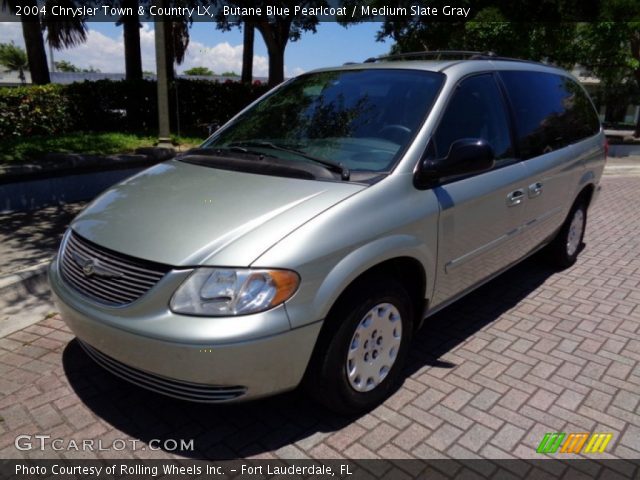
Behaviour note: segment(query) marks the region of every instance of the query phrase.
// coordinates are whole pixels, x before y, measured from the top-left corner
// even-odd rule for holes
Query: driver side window
[[[493,149],[497,164],[502,159],[508,159],[514,156],[510,134],[509,124],[502,96],[494,79],[491,74],[482,74],[465,79],[457,87],[440,122],[434,138],[437,158],[443,158],[447,156],[454,141],[465,138],[478,138],[487,141]]]

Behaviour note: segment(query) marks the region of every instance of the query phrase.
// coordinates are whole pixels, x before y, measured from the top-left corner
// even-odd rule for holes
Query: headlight
[[[170,303],[171,310],[177,313],[192,314],[206,316],[226,316],[250,314],[268,310],[288,300],[295,292],[298,287],[300,279],[296,273],[289,270],[197,268],[178,289],[173,296]]]

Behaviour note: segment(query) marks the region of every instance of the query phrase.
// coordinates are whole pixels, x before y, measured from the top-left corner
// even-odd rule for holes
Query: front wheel
[[[562,269],[572,266],[576,261],[578,255],[583,247],[583,240],[586,228],[587,212],[587,206],[583,201],[574,205],[556,237],[551,243],[548,248],[549,258],[554,265]]]
[[[374,278],[363,281],[346,292],[341,301],[328,317],[314,354],[306,381],[308,387],[315,399],[334,411],[347,414],[358,413],[369,410],[383,401],[397,388],[403,377],[403,369],[413,331],[413,313],[411,300],[402,286],[393,279]]]

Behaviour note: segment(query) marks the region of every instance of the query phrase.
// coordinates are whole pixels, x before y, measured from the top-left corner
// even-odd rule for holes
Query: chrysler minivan
[[[582,249],[588,209],[596,197],[605,161],[605,139],[596,111],[584,88],[568,73],[552,66],[479,54],[442,60],[419,54],[377,59],[303,74],[282,84],[243,110],[194,150],[139,173],[101,194],[72,222],[50,267],[50,283],[62,316],[90,357],[114,374],[156,392],[196,402],[225,402],[253,399],[305,386],[317,400],[341,412],[366,411],[381,402],[399,386],[412,335],[428,317],[540,249],[561,269],[571,266]]]

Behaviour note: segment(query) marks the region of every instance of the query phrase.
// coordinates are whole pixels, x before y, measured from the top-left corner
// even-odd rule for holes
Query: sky
[[[376,33],[381,24],[372,22],[359,24],[345,28],[334,22],[322,22],[317,27],[317,33],[305,32],[299,41],[288,43],[285,53],[285,76],[290,77],[317,68],[340,65],[350,61],[360,62],[370,57],[388,53],[392,42],[376,42]],[[194,22],[190,32],[190,43],[184,64],[177,66],[178,73],[195,66],[208,67],[216,73],[232,71],[240,74],[242,59],[242,31],[237,28],[228,32],[218,31],[213,23]],[[54,51],[54,61],[66,60],[81,68],[93,67],[105,73],[124,73],[124,53],[122,28],[106,22],[92,22],[88,24],[89,29],[87,42],[75,48],[58,51]],[[141,49],[144,70],[155,71],[154,34],[153,23],[144,23],[141,32]],[[267,50],[260,34],[256,29],[254,49],[254,76],[266,77],[268,73],[268,61]],[[0,22],[0,43],[13,42],[18,45],[24,46],[20,22]]]

